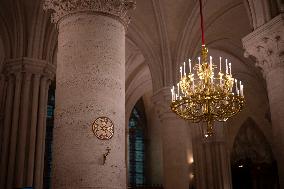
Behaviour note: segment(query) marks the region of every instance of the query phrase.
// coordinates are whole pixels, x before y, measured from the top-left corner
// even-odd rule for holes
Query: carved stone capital
[[[53,80],[55,76],[56,69],[55,65],[52,64],[48,62],[47,61],[34,59],[23,57],[24,58],[12,59],[6,60],[4,64],[4,73],[7,75],[14,74],[22,72],[30,73],[31,74],[44,76],[51,80]]]
[[[173,110],[170,109],[171,99],[171,88],[169,87],[165,87],[159,90],[153,95],[152,100],[155,105],[155,110],[158,116],[161,121],[165,119],[178,119],[177,115],[171,111]]]
[[[276,17],[269,22],[254,31],[242,39],[243,45],[245,52],[244,56],[247,57],[252,56],[256,58],[256,66],[261,68],[265,77],[270,71],[284,66],[284,14],[280,14],[280,15]]]
[[[85,12],[95,13],[113,16],[119,19],[126,27],[130,20],[130,19],[127,14],[128,11],[135,8],[135,4],[136,5],[134,0],[45,0],[44,5],[44,10],[51,10],[52,12],[52,21],[53,23],[57,23],[63,18],[69,15]]]

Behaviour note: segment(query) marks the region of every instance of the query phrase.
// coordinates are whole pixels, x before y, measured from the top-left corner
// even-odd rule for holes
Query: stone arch
[[[26,42],[25,44],[26,36],[26,28],[25,24],[26,22],[24,12],[23,4],[19,1],[2,1],[0,4],[0,24],[1,28],[0,31],[6,46],[8,46],[4,48],[9,48],[11,49],[7,49],[6,56],[7,59],[18,57],[20,57],[24,55],[25,48]]]
[[[178,37],[178,42],[176,47],[177,49],[175,56],[178,64],[184,60],[187,56],[189,54],[193,54],[200,49],[200,44],[201,38],[200,34],[199,17],[199,7],[198,3],[196,3],[193,10],[191,14],[188,18],[183,29],[179,38]],[[209,18],[206,17],[205,24],[205,37],[207,41],[207,39],[206,34],[207,36],[206,30],[208,30],[211,25],[217,20],[223,16],[227,13],[240,6],[242,4],[238,2],[233,2],[229,3],[223,7],[214,14],[212,16],[211,14]],[[204,4],[205,8],[211,2],[209,1],[205,1]]]
[[[273,155],[271,147],[265,136],[260,129],[256,123],[253,119],[249,117],[242,125],[239,130],[237,135],[235,138],[232,152],[231,153],[231,158],[232,164],[233,164],[248,158],[252,161],[258,163],[272,163],[274,160],[274,155]]]
[[[136,76],[131,82],[129,86],[127,87],[126,92],[126,123],[130,116],[130,114],[134,106],[139,99],[146,93],[152,91],[152,83],[149,72],[149,69],[148,69],[144,67],[141,71],[138,72]]]
[[[51,57],[57,43],[57,32],[55,28],[55,25],[50,23],[50,17],[49,13],[44,12],[42,6],[43,0],[39,0],[35,1],[0,1],[0,34],[2,38],[5,48],[5,58],[10,59],[22,57],[26,57],[38,59],[43,60],[52,61]]]
[[[1,37],[0,35],[0,73],[2,70],[5,57],[5,49],[2,38]]]
[[[247,10],[248,16],[250,20],[252,27],[255,29],[259,27],[264,24],[270,20],[278,14],[281,8],[281,3],[280,1],[276,2],[275,0],[256,0],[258,1],[252,0],[244,0],[244,4],[245,4]]]
[[[126,123],[127,123],[133,108],[136,103],[144,94],[148,92],[153,91],[153,81],[151,72],[143,53],[140,50],[128,37],[126,40],[126,48],[127,46],[126,53]]]
[[[7,24],[7,23],[4,19],[4,15],[2,15],[3,13],[1,14],[0,12],[0,32],[1,44],[6,48],[2,49],[5,50],[2,52],[5,58],[9,58],[12,54],[11,44],[12,42],[12,38],[11,34],[10,29]]]
[[[277,166],[271,147],[269,143],[260,129],[253,119],[249,117],[243,124],[239,130],[234,142],[233,149],[231,153],[231,162],[232,178],[233,188],[236,189],[250,188],[255,189],[269,189],[273,188],[278,189],[279,187],[278,183]]]
[[[155,91],[159,89],[164,86],[163,76],[162,75],[163,71],[161,60],[157,55],[157,54],[152,47],[154,46],[153,42],[151,40],[148,35],[144,32],[143,33],[143,29],[139,28],[137,24],[131,23],[129,26],[126,38],[131,40],[141,51],[145,58],[146,62],[149,67],[151,75],[153,79],[153,90]]]

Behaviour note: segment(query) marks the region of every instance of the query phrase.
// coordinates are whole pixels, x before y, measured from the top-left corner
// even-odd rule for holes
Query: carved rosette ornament
[[[261,68],[265,77],[270,71],[284,66],[284,15],[279,15],[269,22],[242,39],[243,45],[245,52],[244,56],[247,57],[252,56],[256,58],[256,66]]]
[[[98,117],[94,122],[92,128],[95,135],[98,139],[103,140],[108,140],[112,138],[114,134],[114,125],[112,121],[107,117]]]
[[[63,18],[69,15],[70,15],[82,12],[93,12],[101,14],[113,16],[117,18],[126,26],[129,24],[130,20],[129,16],[127,14],[128,11],[135,8],[136,4],[134,0],[45,0],[44,4],[43,6],[44,10],[51,10],[52,12],[52,21],[53,23],[57,23]]]

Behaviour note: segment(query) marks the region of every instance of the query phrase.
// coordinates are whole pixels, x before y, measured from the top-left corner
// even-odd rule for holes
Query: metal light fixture
[[[202,0],[199,0],[200,4],[201,25],[202,35],[202,42],[201,57],[198,57],[198,62],[194,63],[189,59],[188,65],[184,62],[180,69],[180,79],[176,86],[171,89],[172,97],[171,110],[184,119],[189,120],[195,123],[202,122],[206,122],[207,126],[205,136],[209,136],[213,134],[213,125],[214,121],[224,122],[229,118],[241,111],[244,105],[244,100],[243,85],[241,81],[238,82],[232,75],[232,66],[227,59],[222,61],[222,57],[219,58],[219,70],[211,55],[208,60],[208,50],[205,45],[204,40],[203,18],[202,11]],[[222,71],[222,63],[225,64],[225,72]]]

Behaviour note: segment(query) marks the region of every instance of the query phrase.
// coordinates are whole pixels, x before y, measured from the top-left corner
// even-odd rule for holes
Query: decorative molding
[[[127,14],[128,11],[135,8],[136,4],[134,0],[45,0],[44,4],[43,6],[44,10],[50,10],[53,12],[52,15],[52,21],[53,23],[57,23],[63,18],[69,15],[82,12],[95,12],[103,14],[115,16],[116,17],[126,26],[130,23],[130,19]]]
[[[164,84],[165,86],[170,85],[173,83],[172,63],[171,51],[168,34],[167,30],[167,26],[165,18],[165,11],[162,5],[162,4],[161,0],[152,0],[156,21],[158,28],[159,35],[161,43],[161,52],[162,50],[161,56],[162,54],[163,73],[164,73],[163,78]]]
[[[114,133],[114,125],[110,118],[106,117],[98,117],[94,122],[92,126],[92,129],[94,134],[98,139],[103,140],[109,140],[113,137]]]
[[[48,79],[53,80],[55,77],[56,69],[55,65],[52,64],[48,62],[47,61],[34,59],[24,57],[22,58],[14,59],[10,59],[5,61],[3,69],[4,69],[4,72],[6,75],[13,74],[21,72],[31,73],[33,74],[46,76]]]
[[[265,77],[270,71],[284,66],[284,15],[280,13],[280,15],[276,17],[272,20],[266,24],[259,28],[242,39],[243,46],[245,50],[244,56],[247,57],[252,56],[256,58],[256,66],[261,68]]]

